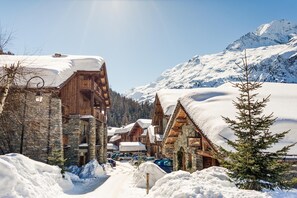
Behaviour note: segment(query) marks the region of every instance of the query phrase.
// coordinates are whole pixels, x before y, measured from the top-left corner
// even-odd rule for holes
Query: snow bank
[[[39,162],[30,159],[20,154],[9,154],[5,155],[0,155],[0,197],[20,197],[37,198],[56,197],[64,191],[71,189],[73,185],[67,174],[63,180],[60,172],[60,168],[56,166],[52,166]]]
[[[160,167],[155,164],[151,162],[144,162],[146,163],[142,163],[136,171],[133,176],[134,182],[136,186],[136,187],[145,188],[146,188],[146,173],[149,173],[149,183],[150,189],[156,182],[156,181],[163,177],[166,173]]]
[[[105,175],[105,171],[104,171],[102,166],[96,161],[98,160],[92,160],[84,166],[83,167],[80,173],[79,172],[79,177],[84,179],[87,178],[94,178],[99,177]]]
[[[201,171],[197,171],[191,174],[189,172],[181,171],[177,171],[166,175],[162,178],[158,180],[153,188],[151,189],[148,197],[158,198],[162,198],[193,197],[207,197],[211,198],[218,197],[222,198],[225,197],[238,197],[259,198],[270,197],[267,193],[263,193],[255,191],[238,189],[234,184],[230,182],[225,169],[221,167],[211,167]]]

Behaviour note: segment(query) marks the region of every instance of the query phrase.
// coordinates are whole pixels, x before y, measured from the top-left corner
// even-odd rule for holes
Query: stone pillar
[[[50,145],[49,146],[51,149],[51,151],[55,150],[59,150],[63,153],[62,134],[62,117],[61,100],[58,98],[51,98],[50,105],[49,132],[48,136],[50,141]]]
[[[104,144],[102,145],[103,151],[103,163],[106,163],[107,161],[107,141],[108,143],[107,138],[108,138],[107,135],[107,127],[105,123],[104,125]]]
[[[89,154],[89,160],[97,159],[96,158],[96,120],[93,116],[92,118],[89,118],[89,126],[90,124],[89,131],[89,140],[88,144]]]
[[[69,147],[64,149],[64,158],[68,159],[67,160],[66,162],[67,164],[68,165],[78,165],[79,163],[79,159],[80,155],[79,154],[80,134],[80,116],[78,115],[70,115],[69,118],[69,122],[63,126],[63,134],[69,137],[68,138]]]
[[[99,163],[103,163],[105,162],[104,159],[104,135],[105,131],[104,127],[104,123],[100,123],[99,126],[100,127],[99,134],[100,147],[99,152]]]

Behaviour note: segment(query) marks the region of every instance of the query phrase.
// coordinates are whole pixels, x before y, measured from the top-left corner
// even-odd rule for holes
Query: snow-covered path
[[[78,184],[76,185],[76,189],[68,193],[70,194],[65,194],[61,197],[73,197],[82,198],[80,197],[87,198],[99,197],[110,198],[134,198],[145,197],[146,193],[145,189],[138,188],[134,187],[133,180],[133,174],[135,169],[130,163],[126,162],[117,162],[117,167],[113,169],[108,169],[107,172],[109,176],[106,180],[106,178],[95,179],[91,182],[86,185]],[[83,190],[85,190],[89,188],[89,192],[83,194]],[[99,186],[93,191],[95,185]]]

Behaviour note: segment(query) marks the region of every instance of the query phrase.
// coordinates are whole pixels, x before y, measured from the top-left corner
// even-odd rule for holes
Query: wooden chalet
[[[144,144],[145,144],[145,138],[147,134],[147,130],[148,128],[151,124],[151,120],[149,119],[140,119],[136,121],[131,130],[130,130],[128,135],[130,139],[130,142],[140,142]]]
[[[1,55],[0,66],[20,63],[23,68],[24,76],[19,79],[18,86],[14,88],[22,91],[13,91],[7,102],[16,104],[13,108],[15,112],[14,119],[6,120],[3,125],[11,126],[9,130],[14,131],[15,136],[13,146],[7,145],[3,146],[4,153],[9,152],[20,152],[29,157],[40,161],[47,162],[50,156],[52,151],[57,150],[61,151],[66,159],[67,165],[82,165],[93,159],[97,159],[101,163],[106,162],[107,140],[107,133],[106,118],[107,111],[111,104],[109,93],[109,87],[106,66],[103,58],[96,56],[80,56],[56,54],[52,56],[23,56]],[[42,93],[43,100],[35,101],[35,95]],[[20,139],[24,140],[24,144],[20,147]],[[10,110],[4,113],[11,116]],[[21,123],[16,121],[21,119]],[[16,99],[20,101],[13,101]]]
[[[190,172],[211,166],[218,165],[215,155],[219,146],[227,150],[233,149],[228,145],[223,137],[226,137],[234,142],[237,138],[229,125],[222,119],[222,115],[234,119],[237,115],[237,110],[232,102],[238,97],[239,92],[231,83],[227,83],[215,88],[202,88],[194,89],[189,93],[179,98],[178,102],[167,126],[162,143],[163,150],[162,151],[165,156],[173,159],[174,169],[177,170],[182,169]],[[258,93],[257,98],[265,98],[270,94],[270,100],[265,111],[266,115],[273,111],[274,116],[278,118],[270,128],[273,133],[285,131],[291,129],[289,133],[279,142],[271,148],[269,148],[266,152],[287,146],[292,143],[296,142],[296,136],[295,132],[297,128],[297,120],[296,111],[292,109],[292,103],[297,100],[297,95],[295,91],[297,87],[297,84],[271,83],[264,83]],[[296,156],[297,150],[297,145],[294,145],[288,152],[284,159]]]
[[[192,90],[186,89],[163,89],[165,90],[158,91],[155,97],[152,120],[152,124],[154,127],[154,136],[157,137],[156,142],[152,142],[147,135],[146,144],[150,151],[150,155],[153,155],[159,158],[164,156],[162,150],[163,150],[162,145],[162,139],[164,135],[165,131],[166,128],[172,114],[175,106],[179,97],[191,91]]]
[[[108,80],[105,63],[104,62],[99,71],[85,71],[79,70],[73,73],[74,74],[63,83],[60,89],[60,96],[62,103],[62,111],[64,127],[63,134],[63,138],[65,147],[64,152],[66,157],[71,156],[76,148],[68,147],[69,139],[72,138],[74,143],[78,137],[73,137],[76,135],[72,133],[73,122],[77,122],[80,127],[79,136],[79,164],[82,165],[91,159],[96,158],[101,163],[106,162],[107,138],[107,123],[106,116],[107,110],[110,106],[111,102],[110,101]],[[79,117],[75,117],[75,115],[79,115]]]

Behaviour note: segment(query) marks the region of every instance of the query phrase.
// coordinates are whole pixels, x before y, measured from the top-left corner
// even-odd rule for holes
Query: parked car
[[[155,157],[147,157],[146,156],[145,161],[149,161],[154,162],[155,161]]]
[[[131,163],[132,165],[136,165],[136,166],[140,164],[144,161],[145,161],[145,158],[147,157],[143,156],[134,156],[132,160],[131,159]]]
[[[119,161],[124,160],[131,160],[132,159],[132,155],[128,154],[125,154],[121,153],[118,157],[118,159]]]
[[[164,159],[159,159],[154,161],[155,165],[156,164],[167,173],[169,173],[173,171],[173,162],[172,160],[167,158],[162,158]]]
[[[112,159],[117,160],[119,155],[121,154],[118,152],[115,153],[114,152],[111,156]]]
[[[107,158],[107,162],[112,166],[110,167],[116,167],[116,161],[111,158]]]

